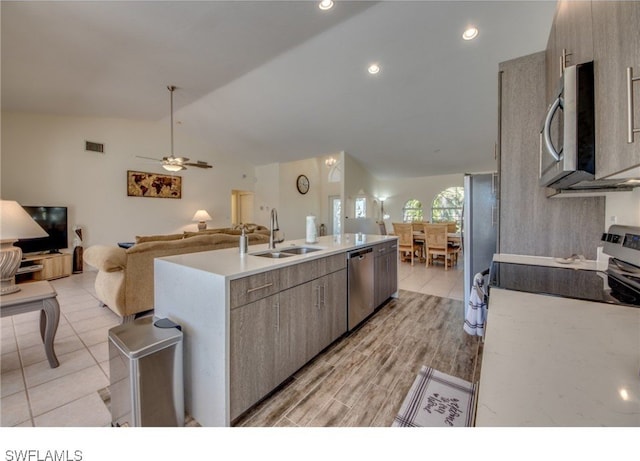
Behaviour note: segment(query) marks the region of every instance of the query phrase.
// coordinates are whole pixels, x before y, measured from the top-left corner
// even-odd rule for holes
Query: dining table
[[[424,261],[426,257],[426,248],[425,235],[424,231],[417,231],[413,230],[413,237],[414,243],[421,244],[421,249],[420,260]],[[461,245],[461,233],[459,232],[447,233],[448,239],[448,243],[452,245],[459,246]]]
[[[448,243],[455,245],[461,245],[461,232],[455,232],[453,233],[448,233]],[[413,236],[414,242],[421,243],[425,243],[425,235],[423,231],[413,231]]]

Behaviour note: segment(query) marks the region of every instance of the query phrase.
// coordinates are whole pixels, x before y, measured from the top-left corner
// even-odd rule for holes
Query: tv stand
[[[16,274],[16,283],[57,279],[71,275],[72,269],[72,255],[68,253],[47,253],[43,254],[24,254],[21,264]]]

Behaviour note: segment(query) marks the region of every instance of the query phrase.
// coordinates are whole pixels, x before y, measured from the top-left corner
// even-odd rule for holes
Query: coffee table
[[[6,295],[0,296],[0,317],[6,317],[33,311],[40,310],[40,332],[44,345],[47,358],[52,369],[60,366],[54,350],[54,340],[59,322],[60,314],[60,310],[57,298],[57,293],[48,281],[34,282],[20,284],[20,291]]]

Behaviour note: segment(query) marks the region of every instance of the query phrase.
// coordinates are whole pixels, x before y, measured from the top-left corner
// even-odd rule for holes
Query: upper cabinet
[[[595,110],[595,150],[596,154],[595,179],[604,179],[612,176],[637,177],[640,165],[640,1],[574,1],[560,0],[557,6],[545,53],[546,71],[546,103],[554,101],[562,73],[566,67],[594,60]]]
[[[607,1],[593,1],[592,6],[593,28],[596,125],[596,180],[620,173],[640,165],[640,132],[633,133],[634,129],[640,128],[640,79],[633,81],[640,76],[640,2],[632,1],[611,2]]]
[[[593,60],[592,7],[592,1],[568,1],[564,0],[558,2],[555,15],[546,50],[546,62],[547,100],[552,101],[552,94],[557,88],[559,80],[565,67],[586,62]]]

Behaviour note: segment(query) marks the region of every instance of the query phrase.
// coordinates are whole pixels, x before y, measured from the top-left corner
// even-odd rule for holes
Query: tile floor
[[[110,414],[96,391],[108,386],[108,330],[120,322],[119,318],[107,308],[101,308],[96,298],[93,286],[96,272],[88,271],[53,281],[61,308],[61,318],[55,341],[55,350],[61,365],[53,370],[49,367],[39,335],[39,312],[33,312],[0,319],[1,357],[0,408],[0,426],[49,427],[98,427],[110,425]],[[426,268],[424,264],[399,263],[399,289],[407,290],[459,300],[463,300],[463,273],[461,261],[453,270],[445,271],[442,265]]]

